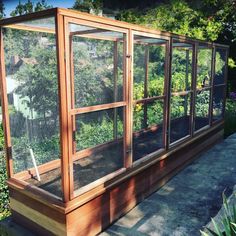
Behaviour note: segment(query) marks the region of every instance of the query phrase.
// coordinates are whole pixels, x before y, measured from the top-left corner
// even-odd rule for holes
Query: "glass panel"
[[[223,119],[221,118],[223,118],[224,100],[224,94],[225,86],[217,86],[219,87],[214,87],[213,94],[213,120]]]
[[[171,116],[170,129],[170,143],[172,143],[190,134],[190,100],[191,96],[189,93],[188,95],[182,96],[172,96],[171,99],[171,111],[170,118]]]
[[[83,114],[76,116],[76,145],[78,151],[84,149],[94,147],[87,152],[86,151],[83,158],[73,162],[74,178],[74,191],[111,173],[123,167],[123,108],[115,108],[112,109]]]
[[[141,44],[134,44],[133,55],[134,55],[133,66],[133,82],[134,80],[133,89],[133,96],[134,100],[136,100],[141,99],[145,97],[144,92],[145,71],[145,46]]]
[[[38,30],[42,30],[43,33],[43,30],[52,30],[52,32],[55,32],[55,22],[54,17],[50,17],[48,18],[43,18],[35,20],[23,22],[15,24],[15,25],[20,26],[25,26],[30,28],[31,27],[35,29],[37,28]]]
[[[179,43],[174,41],[173,45],[172,54],[172,71],[171,88],[172,92],[186,91],[191,89],[192,71],[192,51],[193,49],[191,44],[187,44]]]
[[[214,85],[221,84],[223,84],[225,81],[225,74],[226,58],[226,50],[224,49],[220,49],[218,48],[216,49],[215,68]]]
[[[201,129],[203,127],[207,125],[209,125],[209,114],[210,96],[210,90],[207,90],[203,91],[198,91],[196,95],[195,112],[195,130]]]
[[[114,32],[103,29],[98,29],[90,27],[71,24],[69,24],[71,35],[70,39],[71,45],[73,65],[74,83],[74,99],[75,107],[84,107],[115,102],[123,100],[123,58],[124,52],[123,41],[112,41],[114,40],[123,39],[124,35],[123,33]]]
[[[164,94],[164,88],[165,66],[165,40],[158,39],[139,36],[135,35],[134,38],[134,58],[133,63],[134,85],[134,91],[133,96],[134,100],[137,100],[149,97],[160,96]],[[146,83],[144,82],[146,78]]]
[[[124,167],[123,160],[123,139],[120,140],[113,142],[99,150],[94,150],[91,154],[73,162],[74,190],[76,190],[97,180]]]
[[[10,125],[12,146],[13,168],[15,174],[33,167],[33,159],[35,158],[37,165],[45,164],[53,160],[60,158],[59,133],[58,80],[57,75],[56,42],[54,34],[6,28],[4,28],[3,33],[6,69],[7,91],[9,106]],[[35,184],[55,194],[61,195],[60,180],[56,192],[53,183],[48,187],[47,182],[53,182],[56,177],[60,176],[60,168],[56,175],[41,175],[41,182],[30,180]],[[37,26],[39,21],[29,21],[30,26]],[[50,21],[55,27],[54,18],[49,18]],[[28,24],[28,21],[23,24]]]
[[[149,54],[148,71],[147,96],[150,97],[156,96],[160,96],[164,94],[164,90],[165,72],[165,46],[161,46],[151,45],[153,46],[149,46]]]
[[[76,150],[78,151],[112,141],[114,139],[119,138],[123,136],[123,108],[115,108],[111,109],[82,114],[76,116]]]
[[[210,79],[211,77],[211,72],[212,54],[212,49],[199,45],[198,53],[197,68],[197,82],[196,87],[197,89],[201,89],[203,88],[211,85]]]
[[[157,100],[150,103],[144,104],[140,104],[136,105],[134,109],[134,129],[133,138],[133,157],[134,161],[139,159],[164,147],[163,132],[163,122],[164,104],[164,100]]]

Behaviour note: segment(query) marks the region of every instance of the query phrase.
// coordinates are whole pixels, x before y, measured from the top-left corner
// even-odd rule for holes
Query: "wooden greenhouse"
[[[150,194],[164,184],[181,169],[194,159],[198,153],[208,148],[223,137],[223,132],[227,69],[228,46],[193,39],[178,35],[146,28],[140,26],[70,10],[56,8],[21,16],[0,20],[1,34],[1,96],[6,149],[6,159],[9,179],[10,203],[13,219],[18,223],[41,235],[96,235]]]

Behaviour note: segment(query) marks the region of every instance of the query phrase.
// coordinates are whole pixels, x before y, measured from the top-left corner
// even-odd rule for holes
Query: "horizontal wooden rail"
[[[97,105],[93,106],[77,108],[73,109],[70,111],[70,115],[75,115],[87,113],[92,112],[105,110],[115,108],[123,107],[127,105],[127,102],[123,101],[122,102],[118,102],[106,104]]]
[[[146,103],[149,102],[154,102],[156,100],[160,100],[165,99],[166,96],[164,95],[160,96],[149,97],[137,100],[134,101],[133,104],[145,103],[146,101]]]

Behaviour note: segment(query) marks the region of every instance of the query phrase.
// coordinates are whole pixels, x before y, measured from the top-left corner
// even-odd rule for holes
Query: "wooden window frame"
[[[195,135],[198,133],[203,131],[211,126],[211,106],[212,102],[213,84],[213,75],[214,57],[214,50],[212,44],[207,43],[203,43],[201,42],[202,43],[197,43],[196,54],[196,76],[195,89],[194,87],[195,92],[194,97],[195,97],[194,108],[194,112],[193,117],[194,121],[193,128],[193,135]],[[197,88],[197,79],[198,73],[197,75],[198,58],[199,50],[201,50],[202,49],[198,46],[200,45],[204,47],[204,51],[206,49],[210,49],[211,51],[211,68],[210,81],[210,85],[208,86],[206,86],[200,89]],[[201,128],[197,130],[195,130],[195,120],[196,112],[195,114],[196,97],[198,92],[201,92],[206,90],[209,90],[210,94],[209,93],[209,97],[208,116],[208,124]]]
[[[163,152],[167,149],[167,125],[165,121],[166,121],[167,117],[168,105],[167,107],[168,102],[167,101],[168,95],[167,91],[168,91],[169,78],[168,73],[168,68],[169,62],[168,64],[169,54],[169,43],[170,39],[167,37],[149,33],[145,33],[138,31],[134,31],[133,30],[132,35],[133,41],[135,36],[138,36],[148,38],[158,39],[163,40],[163,42],[157,43],[145,43],[146,48],[145,49],[145,66],[144,89],[144,97],[141,99],[134,99],[132,93],[132,115],[133,113],[133,107],[137,104],[143,104],[144,106],[144,123],[147,124],[147,105],[156,101],[163,101],[163,132],[162,136],[163,143],[163,147],[158,149],[154,152],[150,153],[143,157],[133,162],[133,166],[135,166],[142,162],[143,162],[144,159],[148,159],[149,156],[158,155]],[[164,65],[164,73],[163,94],[161,95],[149,97],[147,93],[148,87],[148,63],[149,53],[148,46],[161,46],[165,47]],[[148,130],[152,129],[152,127],[147,127],[136,132],[133,131],[133,118],[132,121],[132,140],[133,138],[133,134],[135,133],[144,132]],[[133,43],[133,51],[134,49],[134,45],[140,43]],[[133,94],[133,82],[132,85],[132,90],[131,88]]]
[[[195,100],[195,93],[196,73],[196,58],[197,42],[193,40],[185,39],[180,39],[175,37],[171,37],[171,57],[169,69],[170,76],[169,74],[170,79],[169,90],[169,107],[168,136],[168,147],[171,148],[176,146],[192,138],[193,137],[194,121]],[[192,64],[191,69],[192,67],[191,81],[191,85],[189,90],[185,90],[176,92],[172,92],[171,84],[172,80],[172,66],[173,48],[178,48],[180,47],[173,46],[174,42],[174,41],[191,45],[192,55]],[[170,141],[170,137],[171,117],[171,100],[172,96],[185,96],[187,95],[190,94],[190,105],[189,103],[190,109],[189,134],[171,143]]]
[[[229,47],[227,47],[223,45],[215,43],[213,45],[213,56],[214,62],[213,66],[214,66],[212,74],[212,85],[211,110],[211,126],[215,125],[224,120],[225,114],[226,95],[227,91],[227,85],[228,67],[228,63]],[[224,76],[223,83],[219,84],[215,84],[215,75],[216,57],[216,53],[217,49],[224,50],[225,50],[225,66],[223,74]],[[213,106],[214,88],[216,87],[223,87],[223,100],[222,117],[218,119],[217,118],[214,122],[213,117]]]
[[[128,48],[129,47],[128,42],[129,30],[121,28],[104,24],[93,22],[87,20],[77,19],[70,17],[65,17],[64,19],[65,33],[64,33],[66,49],[66,65],[67,70],[66,72],[67,76],[68,96],[67,98],[69,102],[68,111],[68,118],[71,122],[68,129],[69,143],[70,148],[69,152],[70,188],[70,199],[73,199],[84,191],[86,191],[90,188],[84,188],[78,190],[74,189],[73,162],[82,158],[86,158],[88,155],[97,151],[108,145],[112,145],[112,141],[107,142],[93,147],[87,148],[83,150],[77,151],[75,147],[75,142],[72,137],[76,131],[75,123],[76,115],[78,115],[98,111],[103,111],[109,109],[123,108],[124,119],[123,123],[124,131],[123,141],[124,139],[123,152],[124,164],[123,168],[129,168],[131,164],[129,153],[129,148],[127,143],[129,143],[128,136],[128,127],[127,123],[128,104],[128,76],[126,76],[128,71],[128,61],[129,57]],[[72,43],[69,30],[69,24],[74,24],[93,27],[96,29],[106,30],[106,31],[123,33],[125,42],[123,46],[124,51],[123,56],[123,100],[119,102],[111,102],[113,103],[95,105],[84,107],[75,108],[74,93],[74,82],[73,61],[71,47]],[[101,178],[101,180],[108,180],[115,175],[108,174],[107,176]],[[94,35],[92,37],[93,38],[104,40],[104,38],[100,36],[98,37]],[[92,38],[90,34],[88,38]],[[91,182],[90,186],[94,186]]]

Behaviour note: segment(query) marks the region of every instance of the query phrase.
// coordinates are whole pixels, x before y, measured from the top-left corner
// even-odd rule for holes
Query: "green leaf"
[[[205,232],[201,230],[200,231],[201,235],[204,236],[211,236]]]
[[[222,234],[220,229],[218,225],[216,223],[214,219],[212,217],[212,222],[216,231],[216,232],[218,236],[223,236],[223,234]]]
[[[214,236],[219,236],[219,235],[209,228],[208,227],[204,227]]]

